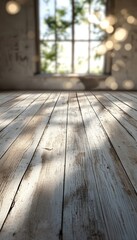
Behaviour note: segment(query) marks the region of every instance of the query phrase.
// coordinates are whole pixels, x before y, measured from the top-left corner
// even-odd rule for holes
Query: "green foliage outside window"
[[[41,40],[41,59],[42,71],[44,72],[51,73],[55,73],[55,68],[58,68],[59,64],[57,63],[58,57],[58,40],[59,40],[63,39],[64,41],[69,39],[70,41],[69,31],[69,29],[71,33],[72,23],[72,19],[74,20],[73,24],[81,25],[83,23],[89,24],[87,17],[87,10],[86,6],[90,6],[93,2],[95,2],[94,0],[75,0],[74,7],[74,12],[72,17],[70,21],[66,18],[68,10],[67,7],[56,8],[56,12],[54,16],[50,15],[45,16],[44,21],[44,23],[47,29],[45,33],[44,38],[46,40]],[[94,33],[98,34],[101,30],[98,26],[94,25]],[[67,69],[62,67],[63,68],[59,70],[59,73],[67,73],[68,71]],[[105,0],[96,0],[96,2],[96,3],[105,4]],[[48,41],[48,40],[50,36],[54,36],[54,37],[56,41],[53,40],[53,42]],[[80,57],[78,61],[80,66],[81,63],[82,65],[82,60]],[[101,33],[103,38],[104,36],[103,30]],[[63,52],[63,47],[59,50]],[[51,0],[47,0],[45,2],[47,3]],[[95,58],[100,56],[96,55],[95,54]],[[70,1],[70,6],[72,2]],[[98,10],[100,9],[95,9]]]

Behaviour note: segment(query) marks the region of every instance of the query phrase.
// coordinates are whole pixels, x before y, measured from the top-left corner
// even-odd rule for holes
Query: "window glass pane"
[[[58,56],[57,65],[58,65],[57,72],[61,74],[62,73],[71,73],[71,64],[72,54],[71,56],[72,52],[72,46],[71,42],[58,42],[57,45],[58,52]]]
[[[72,12],[71,1],[69,0],[61,1],[63,0],[57,0],[57,4],[56,17],[57,23],[56,27],[57,31],[57,38],[60,39],[71,39],[72,37]]]
[[[89,38],[89,31],[88,24],[84,23],[79,24],[81,25],[75,24],[75,39],[78,40],[88,40]]]
[[[89,11],[89,4],[86,3],[86,4],[81,1],[76,1],[75,4],[75,39],[78,40],[88,40],[89,38],[89,23],[88,19]]]
[[[105,37],[105,32],[103,31],[98,27],[93,24],[91,24],[90,37],[91,40],[103,40]]]
[[[40,0],[40,38],[43,39],[47,39],[54,40],[55,38],[55,28],[56,24],[55,19],[55,1],[53,0]]]
[[[75,72],[78,73],[87,73],[88,69],[88,42],[75,42]]]
[[[100,46],[101,42],[97,41],[98,42],[91,42],[90,53],[90,73],[94,74],[98,74],[98,75],[103,73],[104,69],[104,67],[105,55],[98,55],[98,46]]]
[[[43,41],[41,44],[41,67],[43,72],[50,73],[55,73],[55,68],[56,56],[56,52],[55,43]]]
[[[106,7],[104,3],[100,1],[96,0],[93,0],[91,4],[89,17],[90,27],[90,36],[91,40],[96,40],[103,39],[105,36],[105,29],[104,31],[101,27],[101,23],[105,20],[106,12],[105,14],[106,10]]]

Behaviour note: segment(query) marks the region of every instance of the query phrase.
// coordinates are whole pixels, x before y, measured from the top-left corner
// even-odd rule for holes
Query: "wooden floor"
[[[101,239],[118,240],[137,240],[137,92],[91,92],[67,93],[61,92],[4,92],[0,94],[0,230],[0,240],[97,240]]]

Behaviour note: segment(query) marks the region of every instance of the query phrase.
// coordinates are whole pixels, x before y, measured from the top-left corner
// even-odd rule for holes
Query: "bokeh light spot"
[[[106,47],[108,50],[112,50],[114,46],[113,42],[110,40],[109,39],[106,43]]]
[[[98,47],[97,52],[100,56],[101,55],[105,54],[107,51],[105,44],[102,44]]]
[[[118,65],[115,63],[112,65],[112,70],[116,72],[118,72],[120,70]]]
[[[118,85],[115,78],[111,76],[109,77],[105,80],[105,85],[110,88],[110,89],[115,90],[118,88]]]
[[[116,60],[115,64],[119,67],[121,68],[125,68],[126,65],[125,65],[124,61],[120,60],[122,59],[117,59],[119,60]]]
[[[68,81],[63,84],[63,85],[65,89],[72,89],[73,87],[73,83],[70,81]]]
[[[18,2],[14,1],[8,1],[6,4],[6,10],[8,14],[13,15],[14,15],[20,12],[21,8],[20,4]]]
[[[127,15],[128,13],[127,9],[122,9],[121,12],[122,15]]]
[[[136,19],[135,18],[134,16],[128,16],[127,18],[127,22],[130,24],[134,24]]]
[[[113,58],[117,55],[113,52],[111,54],[112,59]]]
[[[114,49],[117,51],[119,51],[121,48],[122,47],[121,44],[117,43],[114,45]]]
[[[107,17],[107,21],[108,20],[110,25],[115,25],[117,21],[117,19],[114,15],[110,15]]]
[[[114,27],[110,25],[110,26],[107,27],[106,31],[109,35],[110,34],[114,32]]]
[[[127,45],[126,43],[124,47],[126,51],[130,51],[132,49],[132,45],[129,43],[127,43]]]
[[[118,88],[118,84],[116,82],[112,82],[110,85],[110,88],[113,90],[117,90]]]
[[[130,90],[134,88],[134,82],[130,80],[126,80],[123,82],[123,86],[126,90]]]
[[[117,28],[115,34],[114,32],[114,36],[115,40],[119,41],[123,41],[126,40],[126,39],[128,35],[128,33],[126,29],[122,28]]]
[[[100,23],[100,27],[105,30],[106,29],[110,26],[108,25],[110,25],[108,20],[106,19],[105,19]]]

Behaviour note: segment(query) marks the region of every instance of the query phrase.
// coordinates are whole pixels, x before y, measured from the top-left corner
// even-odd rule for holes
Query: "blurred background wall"
[[[79,90],[102,89],[108,89],[117,90],[121,89],[128,90],[137,89],[137,4],[136,0],[115,0],[113,7],[113,13],[117,20],[115,27],[115,33],[111,35],[109,41],[113,41],[113,49],[108,53],[111,57],[111,70],[109,76],[99,76],[101,77],[91,76],[80,77],[74,76],[71,78],[67,76],[57,77],[55,78],[41,74],[38,74],[39,57],[38,54],[38,45],[36,19],[36,14],[38,5],[38,1],[30,0],[18,0],[21,8],[18,14],[12,15],[7,12],[6,9],[7,0],[0,1],[0,90],[29,90],[27,89],[36,90],[56,90],[60,89],[67,90]]]

